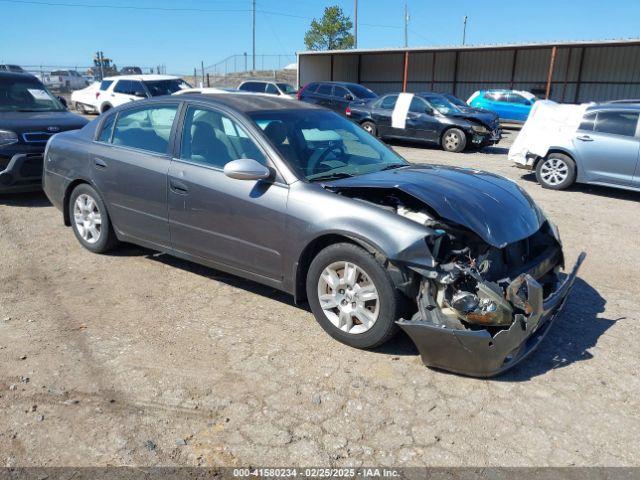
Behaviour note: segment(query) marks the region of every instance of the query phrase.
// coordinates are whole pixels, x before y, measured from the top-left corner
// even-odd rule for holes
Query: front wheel
[[[457,153],[461,152],[465,149],[467,141],[465,133],[461,130],[456,128],[450,128],[443,134],[441,143],[442,147],[445,151]]]
[[[69,198],[69,210],[74,233],[79,242],[87,249],[95,253],[103,253],[113,248],[117,242],[105,205],[97,191],[88,184],[81,184],[74,189]]]
[[[576,171],[575,162],[569,156],[559,153],[552,153],[545,158],[539,161],[536,167],[536,176],[537,180],[543,188],[558,190],[562,190],[567,188],[574,183],[576,176]]]
[[[311,309],[317,321],[328,334],[343,343],[358,348],[372,348],[384,343],[394,336],[397,331],[396,321],[398,317],[399,296],[386,269],[367,251],[355,245],[347,243],[338,243],[330,246],[321,251],[312,262],[308,271],[306,284],[307,296]]]
[[[362,128],[368,133],[374,136],[378,135],[377,134],[377,132],[376,125],[372,122],[368,121],[364,121],[361,125]]]

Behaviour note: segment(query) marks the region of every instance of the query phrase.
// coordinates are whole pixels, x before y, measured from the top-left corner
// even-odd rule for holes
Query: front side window
[[[278,83],[277,85],[281,92],[285,94],[295,94],[297,91],[293,86],[287,83]]]
[[[343,99],[348,95],[350,95],[349,91],[342,87],[338,86],[334,86],[333,96]]]
[[[182,135],[180,158],[204,165],[222,169],[229,161],[245,158],[253,159],[264,165],[268,162],[262,153],[243,128],[236,122],[223,114],[216,111],[194,107],[189,107],[185,119]]]
[[[0,111],[36,112],[57,111],[65,111],[64,105],[53,95],[36,79],[10,78],[0,78]]]
[[[585,114],[579,127],[579,130],[586,131],[593,131],[593,130],[595,123],[596,116],[595,112],[590,114]]]
[[[525,98],[521,95],[516,93],[509,93],[507,97],[507,101],[510,103],[525,105],[529,105],[531,102]]]
[[[427,107],[428,107],[425,101],[422,99],[416,96],[414,96],[411,102],[409,109],[410,112],[422,114],[426,113]]]
[[[264,93],[265,89],[265,85],[261,83],[257,82],[247,82],[243,84],[242,84],[239,89],[244,91],[260,93]]]
[[[635,134],[638,121],[639,113],[635,112],[617,111],[603,111],[598,112],[595,127],[595,132],[633,137]]]
[[[384,97],[381,102],[380,101],[379,107],[383,109],[393,109],[395,106],[398,96],[399,95],[389,95],[385,97]]]
[[[408,163],[357,125],[332,112],[312,109],[248,113],[250,117],[262,131],[292,169],[298,176],[311,182],[358,175],[406,165]]]
[[[143,82],[152,97],[158,96],[169,95],[184,89],[191,88],[191,85],[182,79],[167,79],[165,80],[161,80],[145,81]],[[145,88],[141,88],[141,92],[145,92]]]
[[[131,110],[127,110],[119,113],[113,134],[112,144],[140,149],[155,153],[167,154],[170,134],[177,110],[177,106],[155,106]]]
[[[460,110],[453,104],[444,97],[436,96],[428,97],[427,101],[432,107],[439,112],[444,115],[448,115],[458,113]]]
[[[268,94],[279,94],[279,92],[275,85],[270,83],[266,85],[266,90],[264,91]]]
[[[376,98],[379,96],[369,89],[360,85],[354,84],[356,85],[350,85],[350,89],[353,94],[358,98],[363,99],[369,99]]]
[[[131,82],[128,80],[119,80],[115,85],[113,91],[117,93],[129,95],[131,94]]]

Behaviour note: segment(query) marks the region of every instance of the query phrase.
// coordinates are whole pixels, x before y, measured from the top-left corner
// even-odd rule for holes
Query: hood
[[[498,123],[498,117],[495,113],[485,110],[468,107],[469,108],[460,107],[460,113],[451,115],[448,116],[459,118],[463,118],[481,123],[487,127],[493,129],[497,127]]]
[[[80,116],[67,111],[51,111],[49,112],[2,112],[0,115],[0,129],[4,129],[11,130],[19,134],[31,132],[45,132],[53,134],[62,131],[77,129],[81,128],[88,123],[88,120]]]
[[[418,165],[378,172],[334,181],[325,184],[330,189],[337,192],[353,189],[371,188],[398,189],[424,203],[439,215],[443,220],[455,223],[468,228],[489,244],[499,248],[530,236],[540,229],[545,220],[544,215],[526,192],[513,182],[502,177],[486,172],[470,169],[440,166]]]

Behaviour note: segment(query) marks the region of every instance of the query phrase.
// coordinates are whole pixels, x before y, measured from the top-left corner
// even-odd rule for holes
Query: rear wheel
[[[312,262],[307,275],[306,290],[311,309],[320,325],[330,335],[343,343],[358,348],[372,348],[382,344],[391,338],[397,331],[396,321],[398,317],[399,307],[399,296],[386,269],[371,254],[360,247],[347,243],[339,243],[328,247],[321,251]]]
[[[545,158],[539,161],[536,167],[536,176],[537,180],[543,188],[558,190],[566,189],[574,183],[576,176],[576,169],[575,162],[567,155],[559,153],[551,153]]]
[[[464,150],[467,142],[465,133],[461,130],[456,128],[450,128],[443,134],[441,142],[442,148],[446,151],[458,153]]]
[[[378,135],[377,134],[377,131],[376,126],[373,122],[367,121],[366,121],[361,124],[361,126],[365,131],[374,136]]]
[[[103,201],[98,193],[94,188],[87,184],[81,184],[74,189],[69,199],[69,209],[73,231],[79,242],[86,248],[95,253],[104,253],[111,249],[118,243],[111,224],[110,219]]]
[[[104,113],[111,109],[113,107],[109,104],[104,104],[101,109],[101,112],[99,113]]]

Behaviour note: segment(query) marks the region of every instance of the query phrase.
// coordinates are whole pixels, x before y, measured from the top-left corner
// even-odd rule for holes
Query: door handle
[[[98,168],[103,169],[107,168],[107,163],[103,160],[99,158],[94,158],[94,165]]]
[[[582,141],[589,142],[594,141],[594,139],[588,135],[580,135],[576,137],[577,139]]]
[[[188,193],[188,189],[187,185],[182,182],[179,181],[174,179],[170,179],[170,189],[175,193],[182,195],[184,195]]]

